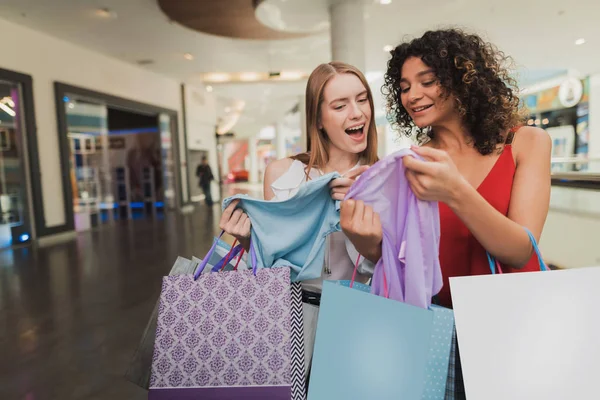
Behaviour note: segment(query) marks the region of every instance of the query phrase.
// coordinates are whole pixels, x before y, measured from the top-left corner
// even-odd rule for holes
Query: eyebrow
[[[330,105],[336,102],[348,101],[348,98],[346,97],[344,98],[338,98],[333,100],[329,102],[329,106]],[[367,90],[363,90],[365,91],[360,92],[356,97],[362,96],[363,95],[367,95]]]
[[[419,77],[432,73],[434,73],[433,69],[426,69],[428,70],[419,71],[421,72],[417,73],[417,77]],[[404,82],[408,83],[408,81],[406,78],[402,77],[400,81],[400,82]]]

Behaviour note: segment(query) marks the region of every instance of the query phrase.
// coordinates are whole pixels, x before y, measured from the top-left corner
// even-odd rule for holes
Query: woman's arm
[[[465,224],[469,230],[485,249],[500,261],[516,268],[521,268],[531,259],[532,247],[528,236],[522,227],[527,227],[539,241],[549,207],[551,178],[550,174],[551,140],[546,132],[538,128],[526,127],[519,130],[513,150],[516,157],[516,170],[512,188],[508,217],[504,216],[491,205],[461,176],[449,157],[445,152],[429,148],[419,148],[414,151],[434,162],[425,162],[410,158],[405,158],[405,165],[408,170],[407,177],[417,197],[427,200],[436,200],[445,202]]]

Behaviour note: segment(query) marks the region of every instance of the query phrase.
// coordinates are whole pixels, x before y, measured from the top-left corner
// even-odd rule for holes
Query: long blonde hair
[[[329,140],[326,132],[318,128],[321,115],[321,105],[324,99],[324,89],[329,80],[338,74],[350,73],[356,76],[366,88],[371,112],[371,118],[367,134],[367,148],[358,155],[367,165],[371,165],[378,161],[377,150],[377,133],[374,119],[375,115],[373,97],[368,82],[362,73],[355,66],[340,62],[332,62],[319,65],[311,74],[306,85],[306,114],[307,152],[290,157],[307,165],[306,170],[307,175],[313,167],[323,168],[329,160]]]

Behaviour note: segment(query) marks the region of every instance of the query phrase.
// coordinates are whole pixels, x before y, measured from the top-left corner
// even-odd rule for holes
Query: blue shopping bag
[[[351,288],[367,293],[370,293],[371,290],[371,286],[369,285],[354,281],[348,280],[331,280],[327,282],[330,282],[340,286]]]
[[[445,399],[452,340],[454,328],[454,314],[452,310],[432,304],[429,309],[433,316],[433,327],[426,369],[425,385],[422,400],[443,400]]]
[[[309,386],[309,400],[337,399],[352,400],[376,399],[381,400],[421,400],[424,392],[434,315],[431,311],[349,288],[334,282],[324,281]]]

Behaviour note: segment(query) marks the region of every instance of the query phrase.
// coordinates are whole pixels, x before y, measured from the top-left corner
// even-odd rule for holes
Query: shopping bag
[[[372,399],[385,400],[390,399],[421,400],[424,392],[427,363],[433,326],[433,313],[429,310],[416,307],[330,282],[324,281],[310,377],[309,400],[334,399],[355,400]]]
[[[208,263],[203,261],[193,275],[167,277],[163,279],[149,393],[149,400],[201,398],[208,399],[304,399],[304,351],[303,344],[301,290],[299,285],[290,285],[290,268],[238,270],[203,274],[202,270]]]
[[[599,373],[600,347],[597,342],[600,335],[600,324],[595,316],[597,312],[596,300],[597,284],[600,280],[600,268],[592,267],[572,270],[459,277],[450,280],[466,397],[470,399],[543,399],[547,400],[570,399],[591,399],[600,398],[600,392],[596,380]],[[546,269],[535,239],[530,235],[542,271]]]
[[[157,301],[153,311],[146,326],[139,344],[130,363],[127,371],[125,375],[126,379],[143,388],[148,390],[150,376],[152,359],[153,353],[159,302]],[[182,257],[178,257],[173,266],[169,274],[170,276],[192,274],[198,264]]]
[[[451,353],[451,348],[454,331],[454,314],[452,310],[432,304],[429,309],[433,316],[433,326],[426,369],[425,385],[422,400],[444,400],[446,397],[446,390]]]

